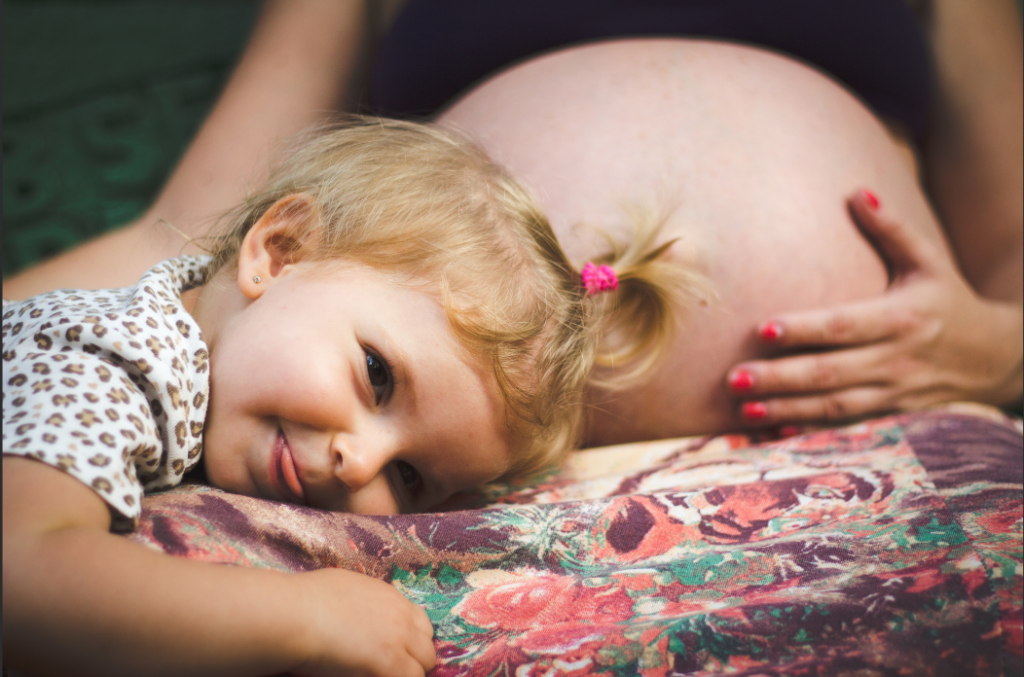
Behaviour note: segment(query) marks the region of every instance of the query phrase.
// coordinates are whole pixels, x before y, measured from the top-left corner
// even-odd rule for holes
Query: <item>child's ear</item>
[[[292,194],[274,202],[252,226],[243,239],[238,256],[238,285],[243,294],[250,299],[257,299],[273,280],[291,265],[298,262],[305,254],[305,250],[319,231],[319,227],[312,222],[316,217],[312,198],[304,194]]]

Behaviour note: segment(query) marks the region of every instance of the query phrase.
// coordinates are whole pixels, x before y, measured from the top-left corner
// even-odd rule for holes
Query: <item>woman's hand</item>
[[[300,631],[303,636],[298,640],[307,659],[288,674],[305,677],[328,675],[353,675],[381,677],[421,677],[435,666],[435,653],[432,640],[433,628],[425,612],[408,600],[395,588],[383,582],[355,572],[331,569],[324,569],[295,576],[304,623]]]
[[[859,226],[889,266],[890,286],[881,297],[833,308],[780,315],[758,327],[761,342],[777,348],[786,356],[739,364],[728,373],[729,389],[742,399],[742,420],[757,425],[840,420],[902,410],[912,410],[943,402],[965,400],[1004,405],[1020,400],[1022,392],[1022,312],[1019,305],[983,299],[970,288],[945,250],[886,213],[872,193],[863,190],[850,200],[850,208]]]

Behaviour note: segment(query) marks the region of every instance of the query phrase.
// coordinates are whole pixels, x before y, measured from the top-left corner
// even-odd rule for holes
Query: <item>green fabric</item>
[[[3,261],[5,276],[132,219],[152,200],[213,102],[249,34],[259,6],[255,0],[153,1],[6,1],[3,8]]]

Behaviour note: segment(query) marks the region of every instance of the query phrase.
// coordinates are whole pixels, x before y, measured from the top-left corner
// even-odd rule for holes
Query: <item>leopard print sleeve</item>
[[[136,288],[95,291],[59,291],[3,306],[3,452],[34,458],[70,474],[95,490],[110,506],[115,531],[133,530],[140,514],[143,492],[175,486],[200,457],[208,391],[208,352],[198,326],[181,304],[180,293],[185,286],[202,284],[207,259],[184,257],[165,262],[147,272]]]

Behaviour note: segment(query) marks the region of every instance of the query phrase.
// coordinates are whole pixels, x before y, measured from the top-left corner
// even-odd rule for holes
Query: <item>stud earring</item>
[[[259,283],[263,280],[262,279],[259,275],[255,275],[253,278],[253,281],[258,284]]]

